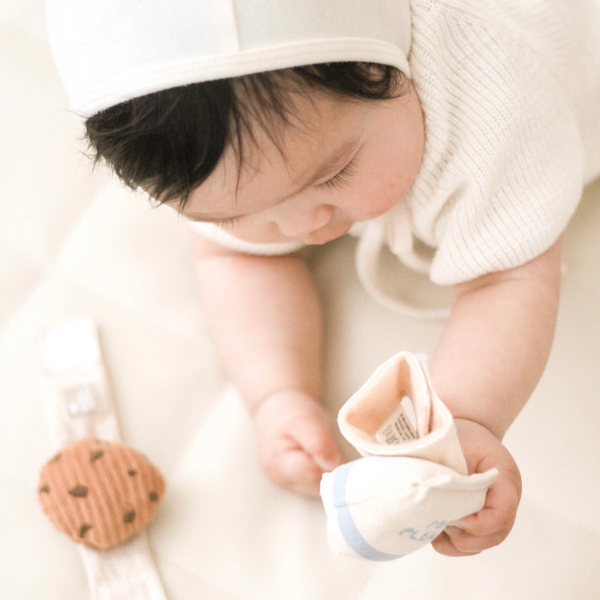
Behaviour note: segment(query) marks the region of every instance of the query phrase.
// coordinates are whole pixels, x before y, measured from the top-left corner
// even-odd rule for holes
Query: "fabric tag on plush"
[[[412,420],[410,414],[404,407],[412,409],[412,404],[409,398],[405,396],[396,409],[385,422],[375,435],[376,440],[382,444],[398,444],[416,439],[418,437],[415,429],[414,420],[414,410]]]

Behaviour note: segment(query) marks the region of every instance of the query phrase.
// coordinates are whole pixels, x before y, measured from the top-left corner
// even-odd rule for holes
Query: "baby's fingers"
[[[264,470],[275,483],[292,492],[315,497],[319,496],[319,485],[323,472],[330,471],[342,463],[342,458],[334,441],[325,412],[316,405],[319,410],[311,410],[308,415],[296,415],[294,419],[268,431],[269,435],[262,435],[259,441],[259,456]]]
[[[281,487],[298,494],[315,497],[319,496],[319,486],[322,475],[322,471],[318,466],[306,452],[299,448],[295,449],[289,448],[274,458],[271,468],[265,469],[273,481]]]
[[[481,536],[474,535],[456,526],[448,526],[432,543],[435,550],[441,554],[455,557],[475,555],[483,551],[498,545],[505,539],[510,530],[502,530],[489,535]]]
[[[520,488],[509,474],[501,472],[497,480],[487,494],[484,507],[477,513],[463,518],[449,526],[443,532],[432,544],[439,553],[451,556],[466,556],[476,554],[499,544],[507,537],[513,526],[520,497]]]
[[[294,440],[305,453],[312,459],[322,472],[327,472],[331,471],[342,464],[343,460],[335,442],[325,418],[321,420],[303,420],[297,423],[297,427],[293,433]]]

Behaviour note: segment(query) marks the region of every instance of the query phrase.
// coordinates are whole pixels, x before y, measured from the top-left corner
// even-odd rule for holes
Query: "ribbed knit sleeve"
[[[429,0],[413,0],[413,38],[410,59],[414,83],[425,113],[426,149],[420,172],[406,200],[412,213],[413,230],[418,238],[437,249],[430,271],[431,280],[439,284],[448,285],[470,280],[487,273],[505,270],[521,265],[542,253],[556,241],[576,208],[581,196],[585,158],[581,132],[568,95],[557,73],[544,55],[517,35],[509,22],[489,18],[475,3]]]

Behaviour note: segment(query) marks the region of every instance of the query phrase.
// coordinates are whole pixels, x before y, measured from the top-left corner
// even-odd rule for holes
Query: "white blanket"
[[[79,135],[52,65],[42,24],[41,1],[5,0],[0,7],[0,334],[0,598],[14,600],[83,600],[90,597],[76,547],[45,519],[35,497],[39,468],[50,454],[50,442],[36,382],[34,335],[38,329],[83,314],[97,321],[125,441],[144,452],[162,469],[168,485],[164,503],[148,533],[169,600],[373,600],[383,598],[466,600],[591,600],[600,597],[600,435],[600,267],[600,185],[591,186],[566,235],[564,291],[555,346],[542,383],[504,440],[523,470],[524,494],[515,528],[502,546],[466,560],[440,557],[429,546],[401,560],[381,565],[334,556],[327,544],[325,515],[320,502],[296,497],[274,487],[262,473],[255,458],[253,425],[235,392],[229,388],[199,311],[186,224],[165,209],[151,210],[145,199],[122,189],[101,169],[92,176],[74,138]],[[400,350],[432,352],[443,324],[406,320],[375,304],[359,287],[352,265],[354,242],[345,238],[314,253],[311,258],[324,298],[327,316],[326,401],[331,416],[386,358]]]

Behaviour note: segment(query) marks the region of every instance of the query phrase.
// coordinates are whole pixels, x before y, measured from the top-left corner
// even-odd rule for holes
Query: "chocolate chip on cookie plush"
[[[165,490],[164,480],[158,469],[139,452],[121,443],[103,441],[90,438],[83,438],[63,449],[43,466],[38,487],[38,496],[44,513],[57,528],[77,542],[101,549],[107,549],[124,541],[147,524],[154,518]]]

